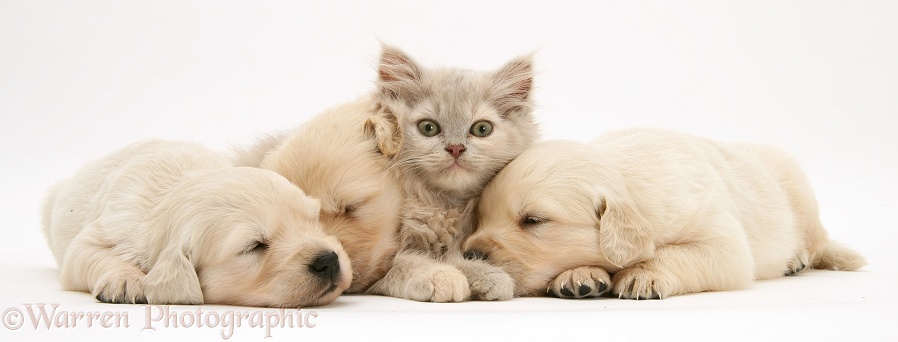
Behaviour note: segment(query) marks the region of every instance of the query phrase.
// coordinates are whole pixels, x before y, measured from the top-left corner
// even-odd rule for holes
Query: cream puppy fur
[[[544,142],[533,146],[512,162],[486,187],[479,207],[481,222],[477,232],[464,243],[469,255],[476,255],[504,268],[515,279],[517,296],[533,296],[549,292],[564,298],[594,297],[610,289],[621,298],[661,298],[688,293],[742,288],[753,280],[795,274],[806,267],[854,271],[867,263],[862,256],[829,239],[819,219],[817,203],[806,178],[793,160],[777,149],[747,144],[726,144],[665,130],[633,129],[606,134],[591,144],[563,141]]]
[[[422,301],[444,302],[465,300],[470,297],[470,286],[463,277],[461,286],[457,285],[459,271],[451,265],[433,262],[427,254],[405,253],[398,256],[400,215],[403,198],[396,171],[389,168],[390,159],[380,149],[378,143],[391,139],[394,132],[370,123],[370,119],[380,114],[381,108],[371,97],[364,97],[359,100],[331,108],[311,119],[292,132],[272,134],[261,139],[254,145],[244,149],[238,148],[234,156],[235,163],[251,166],[258,162],[259,167],[278,172],[310,195],[321,201],[321,219],[325,231],[337,237],[349,255],[353,271],[353,282],[346,293],[368,293]]]
[[[72,178],[52,188],[44,204],[42,226],[52,252],[61,268],[60,278],[64,289],[91,292],[100,301],[113,303],[198,304],[208,303],[276,307],[297,307],[327,304],[335,300],[352,281],[348,257],[336,239],[324,233],[318,220],[319,202],[304,195],[302,191],[274,172],[250,168],[233,168],[225,156],[195,144],[151,140],[132,144],[85,166]]]
[[[365,125],[368,118],[378,111],[371,99],[366,98],[329,109],[318,115],[291,132],[273,134],[262,139],[248,149],[238,151],[234,159],[240,163],[251,164],[258,159],[259,167],[277,172],[321,202],[320,218],[325,231],[339,239],[349,256],[353,271],[353,282],[346,292],[357,293],[365,291],[386,275],[392,264],[398,245],[398,225],[401,194],[393,176],[387,172],[388,158],[379,152],[375,140],[376,132],[367,129]]]

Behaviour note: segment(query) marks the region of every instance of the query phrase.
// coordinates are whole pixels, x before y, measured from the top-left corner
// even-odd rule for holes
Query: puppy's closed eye
[[[248,244],[246,248],[240,253],[241,255],[252,254],[259,254],[263,253],[267,251],[269,246],[267,242],[261,241],[255,241],[249,244]]]
[[[527,214],[522,216],[519,223],[520,227],[525,229],[532,228],[541,224],[548,222],[549,220],[548,218],[542,215],[536,214]]]
[[[355,219],[358,218],[358,215],[363,206],[367,202],[367,198],[362,200],[352,201],[347,204],[340,206],[339,210],[338,215],[344,216],[351,219]]]
[[[355,214],[356,214],[360,206],[359,202],[355,203],[349,204],[343,207],[342,211],[342,215],[352,218],[355,218]]]

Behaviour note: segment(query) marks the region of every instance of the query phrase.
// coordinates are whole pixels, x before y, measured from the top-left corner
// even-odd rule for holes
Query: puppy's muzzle
[[[336,281],[340,274],[340,265],[338,255],[332,251],[331,252],[323,254],[314,259],[312,263],[309,266],[312,273],[330,282]]]

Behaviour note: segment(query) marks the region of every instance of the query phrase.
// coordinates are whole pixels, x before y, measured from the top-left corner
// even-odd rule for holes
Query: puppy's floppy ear
[[[147,273],[143,281],[145,294],[149,304],[203,304],[204,300],[200,283],[194,267],[181,245],[177,243],[169,246],[158,255],[156,262],[152,265],[152,269]]]
[[[532,110],[532,105],[531,94],[533,78],[533,62],[532,55],[526,55],[513,59],[507,63],[493,75],[493,83],[494,81],[492,100],[504,118],[517,112],[528,116]]]
[[[303,213],[302,211],[303,216],[313,219],[318,219],[320,212],[320,200],[308,197],[303,197],[302,202],[302,207]]]
[[[397,117],[383,109],[381,109],[378,113],[369,117],[365,124],[365,130],[367,135],[375,140],[380,152],[387,157],[391,157],[398,153],[401,147],[402,140]]]
[[[404,99],[410,103],[422,95],[418,83],[421,77],[422,69],[406,54],[398,48],[387,44],[381,44],[381,54],[378,69],[378,77],[377,88],[380,95],[390,99]]]
[[[629,196],[615,196],[611,198],[603,196],[599,200],[597,211],[600,246],[603,254],[607,260],[616,266],[623,267],[648,250],[652,250],[654,245],[651,226],[648,222],[640,213]]]

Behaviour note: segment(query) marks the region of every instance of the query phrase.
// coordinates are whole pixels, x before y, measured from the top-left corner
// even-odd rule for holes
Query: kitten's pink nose
[[[446,151],[451,153],[452,156],[457,159],[461,154],[463,152],[466,150],[465,146],[460,144],[452,144],[454,145],[449,145],[446,147]]]

